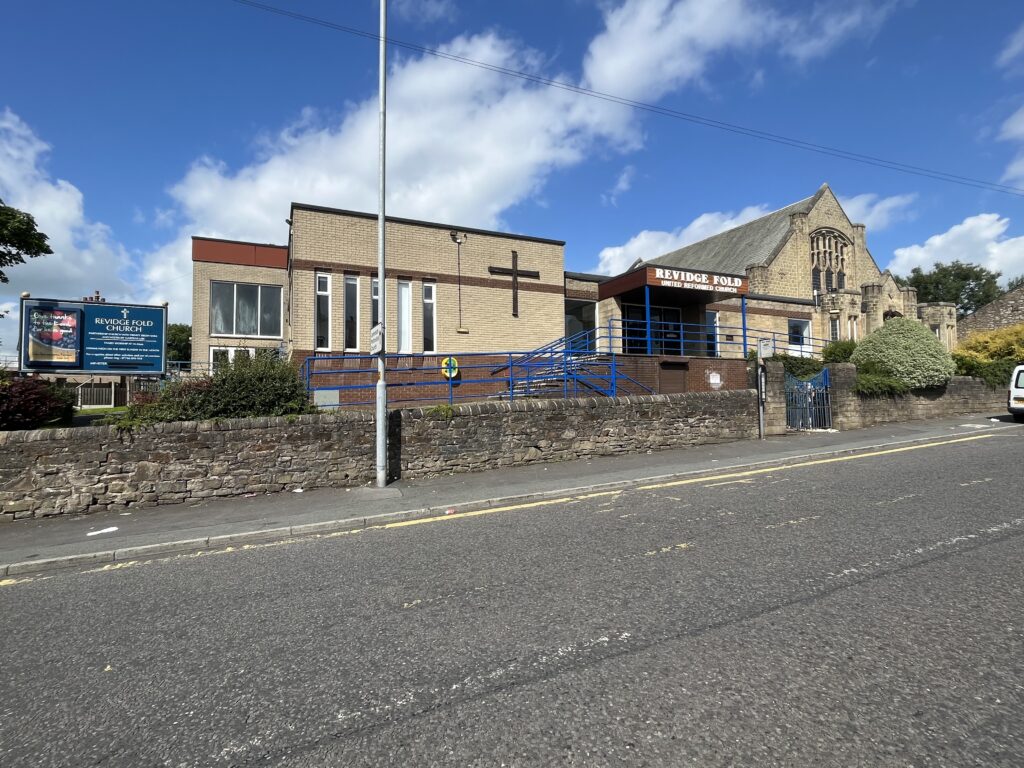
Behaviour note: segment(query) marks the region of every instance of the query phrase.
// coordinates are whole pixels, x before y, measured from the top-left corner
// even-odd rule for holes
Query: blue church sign
[[[167,316],[167,308],[163,306],[68,301],[26,298],[21,301],[21,329],[20,352],[21,370],[116,375],[158,375],[165,373],[166,361],[165,347]]]

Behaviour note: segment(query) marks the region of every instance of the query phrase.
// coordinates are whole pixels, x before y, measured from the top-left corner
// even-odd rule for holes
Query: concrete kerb
[[[189,553],[243,544],[267,542],[292,538],[313,538],[322,534],[380,526],[395,522],[440,516],[453,509],[464,512],[612,490],[624,490],[656,482],[664,482],[693,476],[745,470],[771,465],[781,468],[813,458],[848,455],[868,451],[930,441],[952,439],[1014,428],[1009,425],[944,435],[937,435],[801,454],[779,459],[726,465],[720,468],[693,470],[509,496],[483,499],[330,521],[170,542],[0,565],[0,578],[69,568],[75,566],[129,561],[156,555]]]

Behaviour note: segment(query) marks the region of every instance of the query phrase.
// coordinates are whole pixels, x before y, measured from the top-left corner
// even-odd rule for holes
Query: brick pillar
[[[830,380],[830,391],[832,410],[833,428],[842,431],[861,427],[860,406],[860,399],[853,391],[853,387],[856,377],[856,366],[850,363],[834,363],[828,365]]]
[[[765,407],[765,431],[767,436],[786,434],[785,370],[782,363],[769,361],[767,365],[767,395]]]

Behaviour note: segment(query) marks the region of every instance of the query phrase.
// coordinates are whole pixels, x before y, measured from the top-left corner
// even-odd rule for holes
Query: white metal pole
[[[387,486],[388,417],[386,379],[386,302],[385,237],[386,217],[385,213],[386,163],[386,53],[387,13],[386,0],[380,0],[379,79],[379,171],[378,236],[378,317],[381,328],[381,342],[378,354],[378,380],[376,388],[376,484],[379,489]]]

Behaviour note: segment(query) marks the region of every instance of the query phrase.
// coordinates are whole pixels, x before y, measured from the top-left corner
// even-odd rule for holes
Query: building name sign
[[[748,290],[747,279],[743,277],[701,272],[663,268],[651,268],[653,272],[653,278],[651,284],[666,287],[722,293],[746,294]]]

